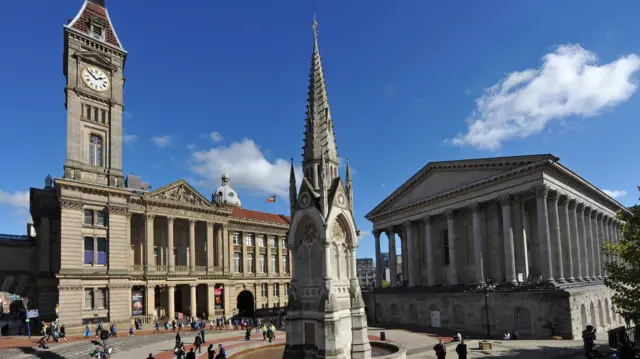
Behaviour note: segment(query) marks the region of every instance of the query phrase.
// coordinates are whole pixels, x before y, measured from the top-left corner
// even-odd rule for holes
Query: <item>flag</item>
[[[276,202],[276,195],[272,195],[274,196],[269,196],[271,197],[267,198],[266,203],[271,203]]]

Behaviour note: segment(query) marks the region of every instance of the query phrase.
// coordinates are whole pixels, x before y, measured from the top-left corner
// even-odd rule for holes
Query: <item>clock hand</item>
[[[96,80],[98,80],[96,77],[92,72],[88,71],[89,74]]]

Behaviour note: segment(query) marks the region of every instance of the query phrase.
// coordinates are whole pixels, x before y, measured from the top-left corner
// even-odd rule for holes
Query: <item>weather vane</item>
[[[314,12],[314,19],[312,27],[314,32],[314,36],[318,37],[317,36],[318,32],[317,30],[318,24],[316,20],[316,16]]]

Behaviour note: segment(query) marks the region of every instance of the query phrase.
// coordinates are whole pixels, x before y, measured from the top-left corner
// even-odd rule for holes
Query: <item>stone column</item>
[[[196,317],[198,316],[197,307],[197,300],[196,295],[197,284],[192,283],[191,285],[190,283],[190,316],[192,317]]]
[[[427,273],[427,283],[429,287],[435,285],[434,266],[433,246],[432,225],[431,216],[425,216],[423,220],[424,224],[425,232],[425,253]]]
[[[592,208],[590,219],[590,259],[590,275],[593,281],[598,279],[598,271],[597,256],[596,254],[598,250],[598,237],[596,220],[598,213],[595,208]]]
[[[207,284],[207,314],[209,318],[207,319],[214,318],[215,318],[215,284]]]
[[[189,247],[190,267],[190,271],[195,271],[196,261],[196,256],[195,233],[195,228],[196,220],[190,219],[189,220]]]
[[[242,245],[240,246],[242,247],[241,260],[242,275],[245,276],[247,272],[246,260],[247,258],[247,247],[245,235],[247,234],[245,232],[241,232],[239,233]]]
[[[574,273],[574,252],[572,247],[575,240],[575,235],[572,226],[571,214],[575,213],[575,201],[569,199],[567,195],[560,196],[559,205],[560,222],[562,226],[560,231],[561,235],[561,240],[566,251],[563,256],[566,260],[566,266],[563,265],[564,272],[567,282],[575,282]],[[564,259],[560,258],[561,262]]]
[[[520,279],[518,277],[521,273],[524,281],[526,279],[527,268],[526,247],[524,244],[522,205],[522,201],[521,197],[516,195],[517,196],[513,196],[511,208],[513,228],[514,254],[515,262],[516,281]]]
[[[389,242],[389,254],[390,280],[390,287],[397,287],[397,257],[396,252],[395,233],[393,227],[389,227],[387,230],[387,234]]]
[[[529,241],[533,239],[530,232],[530,211],[527,210],[527,202],[524,198],[521,202],[521,205],[518,211],[520,215],[522,226],[520,232],[521,232],[521,236],[519,240],[521,241],[521,246],[523,250],[522,254],[523,264],[522,262],[523,270],[523,279],[527,282],[530,278],[530,266],[532,265],[534,256],[529,252]]]
[[[271,252],[270,239],[273,237],[269,235],[266,235],[265,240],[266,240],[265,245],[266,245],[267,265],[267,274],[268,276],[272,274],[271,259]]]
[[[167,225],[168,251],[168,261],[169,265],[168,270],[170,272],[175,272],[175,267],[174,244],[174,223],[175,219],[172,217],[167,217],[167,221],[168,227]]]
[[[483,243],[484,241],[482,229],[482,222],[480,204],[479,202],[475,202],[471,204],[472,215],[473,229],[474,246],[475,254],[474,252],[475,272],[476,276],[475,277],[476,282],[480,285],[484,285],[484,262]]]
[[[409,272],[408,265],[409,262],[408,257],[408,249],[406,237],[406,232],[402,226],[399,232],[399,234],[401,244],[402,272],[402,286],[408,285]]]
[[[380,240],[380,232],[374,229],[373,233],[375,241],[375,251],[376,279],[375,283],[376,287],[382,287],[382,267],[383,269],[381,257]]]
[[[543,282],[551,284],[555,282],[553,278],[552,271],[551,243],[550,239],[549,220],[547,204],[547,199],[549,192],[549,187],[545,185],[536,187],[537,214],[538,216],[537,220],[538,222],[538,236],[540,248],[540,269]]]
[[[556,190],[548,194],[547,201],[549,220],[550,245],[550,250],[556,254],[552,257],[553,263],[552,267],[554,280],[559,283],[565,283],[563,267],[563,260],[559,214],[558,203],[560,195]]]
[[[602,272],[602,259],[601,246],[603,242],[604,233],[603,228],[603,222],[604,216],[602,213],[598,212],[594,220],[595,230],[595,244],[594,242],[595,249],[594,253],[595,261],[595,267],[596,275],[599,280],[603,279]]]
[[[513,285],[517,285],[515,269],[514,237],[511,213],[511,195],[504,195],[499,198],[502,207],[503,237],[504,241],[503,243],[504,247],[505,273],[506,282]]]
[[[588,281],[594,280],[593,279],[592,265],[590,253],[592,252],[591,232],[591,220],[590,220],[592,209],[585,205],[584,212],[583,211],[584,238],[583,245],[584,249],[582,254],[584,262],[584,269],[583,278]]]
[[[284,268],[282,264],[282,249],[283,251],[282,245],[282,241],[280,237],[276,235],[277,249],[277,255],[278,265],[277,265],[279,276],[282,276],[284,273]],[[327,257],[328,260],[330,257],[330,253]]]
[[[410,221],[404,223],[404,230],[406,234],[405,240],[406,242],[407,251],[406,254],[403,250],[403,261],[408,261],[406,266],[407,270],[407,278],[406,278],[409,287],[415,287],[416,283],[415,262],[415,255],[413,237],[413,231],[412,226]]]
[[[220,268],[224,268],[223,261],[223,257],[224,259],[223,253],[225,252],[224,247],[223,234],[224,236],[224,229],[222,224],[220,224],[220,225],[217,232],[216,241],[215,252],[216,250],[216,267]]]
[[[169,321],[175,319],[175,285],[171,284],[167,286],[168,290],[168,311]]]
[[[232,242],[229,238],[229,230],[223,226],[222,233],[223,231],[223,246],[225,253],[224,261],[223,262],[225,267],[224,271],[227,275],[232,273],[233,264],[234,250],[234,246]]]
[[[214,222],[207,222],[207,270],[212,273],[215,265],[214,258]]]
[[[458,284],[457,271],[456,251],[455,244],[456,240],[455,225],[455,221],[454,214],[453,210],[448,210],[445,214],[447,219],[448,235],[449,256],[448,279],[449,284],[456,285]]]
[[[146,219],[146,228],[145,232],[146,236],[145,246],[147,271],[152,271],[155,269],[154,264],[155,266],[154,259],[154,219],[155,215],[151,214],[147,214]]]
[[[605,241],[612,243],[613,241],[613,231],[612,233],[613,218],[607,216],[606,220],[605,225],[604,227],[606,236]],[[604,261],[608,263],[612,262],[612,256],[608,255],[604,257]],[[603,276],[607,277],[606,266],[603,266],[604,271],[603,272]]]
[[[154,315],[155,317],[155,285],[147,285],[145,294],[146,302],[146,314],[149,315]]]

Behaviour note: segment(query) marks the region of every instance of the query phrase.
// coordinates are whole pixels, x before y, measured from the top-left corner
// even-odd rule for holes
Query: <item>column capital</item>
[[[192,288],[196,288],[198,284],[194,283],[190,283],[189,286]]]
[[[590,216],[591,212],[592,212],[592,208],[586,205],[584,205],[584,209],[583,212],[585,216]]]
[[[552,203],[558,204],[558,203],[560,199],[560,193],[557,191],[553,190],[549,190],[547,196],[547,202]]]
[[[577,205],[577,204],[576,200],[567,196],[564,197],[567,198],[567,204],[566,204],[568,209],[571,210],[575,210]]]
[[[152,220],[154,219],[156,215],[153,213],[147,213],[145,214],[147,219],[152,219]]]
[[[596,218],[598,219],[602,219],[600,218],[604,219],[606,217],[603,213],[598,211],[596,214]]]
[[[146,288],[151,290],[155,290],[156,284],[146,284]]]
[[[198,221],[197,219],[189,218],[188,220],[190,225],[196,225],[194,224]]]
[[[448,221],[454,219],[454,211],[453,209],[449,209],[444,212],[444,213]]]
[[[379,240],[380,235],[381,231],[382,230],[378,230],[374,229],[372,232],[375,239],[378,240]]]
[[[481,208],[480,202],[474,202],[469,205],[471,206],[469,206],[472,211],[473,214],[479,214],[480,212],[480,206]]]
[[[393,236],[394,234],[395,236],[395,230],[393,226],[388,226],[390,227],[386,228],[386,232],[389,237]]]
[[[546,199],[548,197],[550,188],[546,185],[540,185],[535,187],[534,186],[535,193],[537,198],[544,198]]]
[[[403,224],[403,225],[407,230],[411,229],[411,221],[405,221]]]
[[[172,216],[166,216],[167,220],[167,222],[172,224],[174,223],[176,218]]]
[[[579,202],[576,199],[575,204],[576,204],[575,209],[578,215],[579,214],[583,214],[585,209],[585,205],[583,203]]]
[[[166,284],[165,286],[169,289],[173,288],[174,290],[176,286],[175,284]]]
[[[591,217],[593,219],[597,218],[597,217],[599,213],[595,208],[591,208],[590,218]]]
[[[569,204],[570,199],[567,194],[560,192],[557,193],[558,199],[558,205],[561,206],[565,206]]]
[[[433,218],[431,215],[427,215],[422,218],[422,219],[425,224],[430,224],[432,222],[432,218]]]
[[[498,197],[498,200],[502,206],[510,206],[512,198],[511,195],[507,194],[503,194]]]

